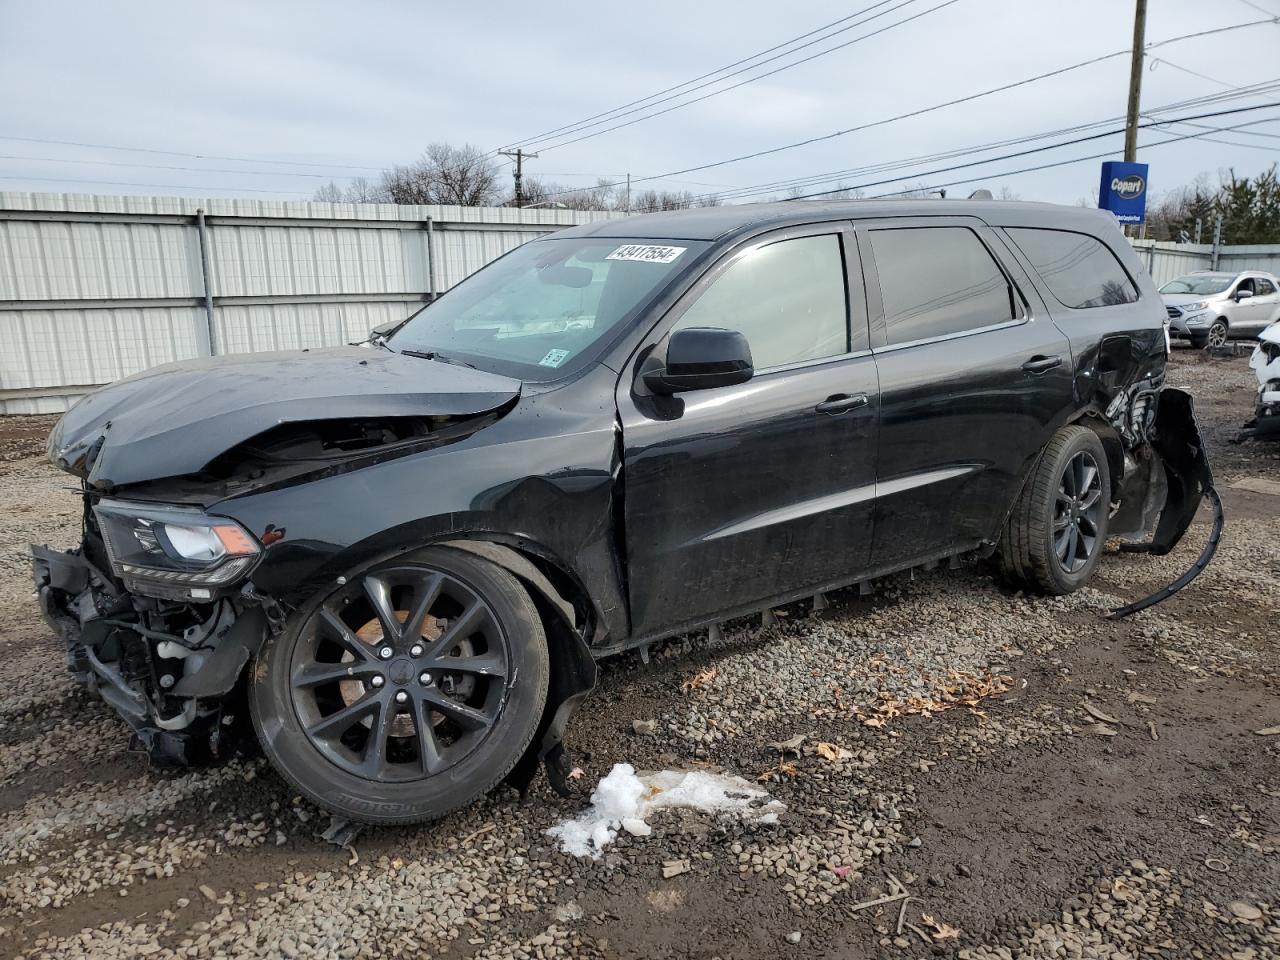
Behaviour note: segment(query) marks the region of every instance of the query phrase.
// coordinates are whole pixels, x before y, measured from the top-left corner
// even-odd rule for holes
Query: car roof
[[[828,220],[936,216],[972,216],[992,225],[1072,229],[1093,234],[1117,228],[1115,218],[1108,212],[1092,208],[1012,201],[917,199],[884,200],[792,201],[685,209],[594,222],[558,231],[554,237],[593,237],[716,241],[744,233]]]
[[[1218,271],[1208,270],[1194,271],[1182,276],[1208,277],[1226,279],[1234,279],[1238,277],[1248,277],[1257,276],[1269,279],[1275,279],[1275,275],[1267,271],[1258,269],[1246,269],[1239,271]]]

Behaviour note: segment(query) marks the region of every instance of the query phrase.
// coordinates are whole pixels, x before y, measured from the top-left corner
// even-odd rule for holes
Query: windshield
[[[427,353],[530,380],[551,380],[594,353],[632,312],[647,302],[665,282],[708,245],[703,241],[638,241],[598,238],[568,238],[528,242],[462,282],[409,320],[389,341],[393,350]]]
[[[1179,294],[1212,295],[1226,290],[1234,278],[1230,276],[1189,275],[1170,281],[1159,289],[1160,294]]]

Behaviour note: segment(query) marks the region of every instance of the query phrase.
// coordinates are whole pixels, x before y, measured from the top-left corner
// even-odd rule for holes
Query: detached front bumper
[[[186,765],[224,756],[232,746],[227,740],[230,698],[248,661],[260,647],[268,631],[268,618],[262,606],[236,597],[204,605],[174,603],[126,592],[117,580],[91,563],[83,550],[63,551],[32,545],[33,572],[41,613],[66,644],[66,661],[73,678],[114,708],[133,730],[135,746],[145,750],[157,764]]]

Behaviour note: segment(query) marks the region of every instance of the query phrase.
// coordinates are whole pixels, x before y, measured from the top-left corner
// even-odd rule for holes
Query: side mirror
[[[647,387],[656,394],[668,395],[680,392],[705,389],[742,383],[750,379],[754,372],[749,344],[741,332],[718,328],[691,328],[679,329],[669,337],[666,354],[666,365],[643,373],[643,380]]]
[[[1234,299],[1238,302],[1250,298],[1254,295],[1252,291],[1245,289],[1238,289],[1234,295]]]

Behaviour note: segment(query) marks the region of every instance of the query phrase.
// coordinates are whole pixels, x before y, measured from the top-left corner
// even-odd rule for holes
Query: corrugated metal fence
[[[1248,269],[1262,270],[1280,274],[1280,245],[1219,246],[1215,264],[1214,246],[1206,244],[1183,244],[1133,239],[1132,244],[1158,287],[1188,272],[1213,269],[1232,272]]]
[[[404,316],[492,260],[529,239],[567,226],[610,218],[617,214],[564,210],[343,204],[16,193],[0,193],[0,413],[59,412],[90,388],[162,363],[204,355],[342,344],[365,338],[372,327]]]
[[[562,210],[341,204],[0,192],[0,413],[59,412],[91,388],[158,364],[202,355],[333,345],[364,339],[373,327],[402,317],[490,261],[531,238],[570,225],[607,219],[618,214]],[[1188,271],[1214,266],[1213,246],[1133,241],[1157,285]],[[1260,268],[1280,272],[1280,246],[1219,248],[1218,269]]]

